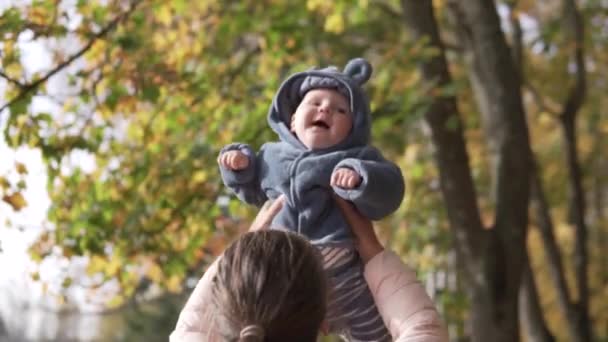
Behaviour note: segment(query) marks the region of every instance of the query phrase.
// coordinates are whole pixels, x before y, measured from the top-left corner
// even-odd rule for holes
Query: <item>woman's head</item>
[[[294,233],[280,230],[263,230],[244,234],[227,248],[219,262],[218,271],[213,284],[214,304],[219,312],[217,322],[219,332],[229,341],[259,341],[270,342],[275,341],[314,342],[324,317],[326,308],[326,281],[321,262],[316,250],[308,241]]]

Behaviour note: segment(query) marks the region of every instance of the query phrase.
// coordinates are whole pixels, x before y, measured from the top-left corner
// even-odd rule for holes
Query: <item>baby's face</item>
[[[291,130],[303,144],[311,150],[328,148],[342,142],[349,134],[353,124],[352,114],[350,111],[350,106],[347,98],[335,90],[329,89],[314,89],[307,92],[291,118]]]

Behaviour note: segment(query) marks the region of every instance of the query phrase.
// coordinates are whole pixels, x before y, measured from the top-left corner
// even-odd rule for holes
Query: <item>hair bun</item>
[[[254,325],[249,325],[243,328],[240,333],[239,338],[242,341],[263,341],[265,333],[264,334],[264,329],[260,326],[256,324],[252,324]]]

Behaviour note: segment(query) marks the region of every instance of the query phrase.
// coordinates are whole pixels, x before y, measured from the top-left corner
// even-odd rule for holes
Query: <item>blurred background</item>
[[[608,240],[608,102],[608,0],[345,0],[165,1],[143,0],[3,0],[0,4],[0,244],[0,341],[166,341],[184,301],[209,262],[246,227],[256,210],[240,203],[222,187],[215,161],[219,148],[232,141],[250,142],[255,147],[276,138],[266,124],[267,109],[281,81],[291,73],[315,66],[344,66],[349,59],[362,55],[375,69],[367,88],[373,111],[373,143],[402,168],[407,184],[407,194],[398,212],[376,225],[384,241],[417,271],[444,318],[453,341],[608,341],[608,255],[602,251]]]

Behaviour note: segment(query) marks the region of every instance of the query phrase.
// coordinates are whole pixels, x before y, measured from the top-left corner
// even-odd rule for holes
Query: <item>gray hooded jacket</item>
[[[371,76],[371,67],[367,61],[359,58],[350,61],[341,73],[334,67],[296,73],[283,82],[274,98],[268,114],[269,125],[278,135],[281,141],[265,143],[257,154],[246,144],[234,143],[223,148],[220,154],[232,150],[240,150],[249,157],[249,165],[245,170],[234,171],[220,167],[223,182],[244,202],[260,206],[268,199],[274,199],[282,194],[286,194],[286,203],[273,222],[273,227],[281,227],[301,233],[317,244],[347,244],[352,242],[350,230],[333,198],[332,193],[352,202],[362,214],[373,220],[378,220],[392,213],[400,206],[404,193],[404,182],[400,169],[394,164],[384,159],[378,150],[368,145],[370,137],[370,107],[366,96],[361,87]],[[349,99],[353,118],[353,127],[348,137],[336,145],[325,149],[309,150],[290,130],[291,116],[307,91],[316,88],[335,88]],[[330,175],[338,168],[348,168],[357,172],[362,178],[361,184],[355,189],[345,189],[330,186]]]

